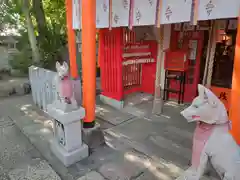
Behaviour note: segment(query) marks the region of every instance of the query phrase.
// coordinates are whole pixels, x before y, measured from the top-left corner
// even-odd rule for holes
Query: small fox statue
[[[191,167],[184,172],[182,176],[178,177],[177,180],[199,180],[205,174],[206,169],[209,162],[222,180],[240,180],[240,148],[237,144],[232,136],[229,132],[230,128],[230,122],[224,104],[220,101],[218,97],[214,95],[211,91],[202,85],[198,85],[198,96],[195,98],[190,106],[182,111],[181,114],[186,118],[188,122],[198,122],[194,133],[193,142],[192,163]]]
[[[71,79],[70,80],[69,69],[68,64],[65,62],[64,61],[62,65],[58,62],[56,62],[56,66],[57,74],[56,81],[57,89],[61,104],[64,104],[65,109],[73,110],[78,108],[77,103],[74,97],[73,86]]]

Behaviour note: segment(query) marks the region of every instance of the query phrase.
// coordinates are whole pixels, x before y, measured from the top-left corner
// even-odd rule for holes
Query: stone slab
[[[113,142],[118,141],[122,141],[126,146],[130,146],[127,149],[132,148],[143,154],[148,157],[150,157],[150,162],[145,161],[146,164],[148,169],[150,168],[150,169],[154,168],[159,170],[162,172],[164,171],[167,175],[172,177],[172,176],[176,177],[180,173],[173,173],[172,170],[181,172],[183,169],[188,167],[189,159],[183,158],[177,154],[172,152],[165,148],[162,148],[158,146],[151,142],[148,142],[149,140],[144,141],[144,140],[135,141],[130,139],[124,138],[114,138],[112,139]],[[191,155],[190,153],[189,158]]]
[[[5,160],[9,160],[17,156],[21,156],[32,148],[31,144],[29,142],[19,130],[16,126],[6,126],[8,127],[0,128],[0,139],[1,143],[0,148],[0,161],[2,162]],[[12,159],[13,161],[15,160],[13,159]]]
[[[40,179],[38,178],[47,179],[53,179],[60,180],[59,176],[58,176],[48,164],[47,162],[42,160],[42,156],[29,141],[14,124],[11,125],[8,123],[12,121],[12,119],[5,115],[0,106],[0,114],[5,116],[1,118],[2,126],[0,126],[0,167],[0,180],[21,180]],[[13,115],[15,111],[11,111]]]
[[[61,162],[67,167],[68,167],[73,164],[82,160],[83,159],[87,158],[89,156],[89,152],[88,147],[87,145],[83,143],[82,146],[75,150],[70,152],[65,151],[64,149],[57,144],[56,143],[55,141],[52,141],[51,145],[51,149],[52,151]]]
[[[153,110],[153,101],[143,101],[142,103],[135,105],[129,105],[124,107],[122,111],[126,113],[128,113],[138,117],[145,118],[151,118],[153,114],[152,112]]]
[[[119,146],[113,141],[120,141],[126,146],[128,145],[135,149],[137,149],[142,152],[151,156],[155,156],[163,158],[168,161],[172,161],[178,166],[182,167],[186,167],[189,165],[189,161],[191,157],[191,153],[192,141],[189,137],[191,133],[186,129],[178,130],[175,134],[174,129],[174,125],[172,128],[172,124],[167,122],[167,119],[163,120],[159,117],[158,120],[154,121],[152,119],[136,118],[132,120],[115,127],[108,129],[103,132],[107,133],[110,137],[111,141],[114,145]]]
[[[14,124],[12,120],[9,119],[11,118],[4,117],[0,117],[0,127],[4,127],[11,126]]]
[[[34,164],[29,165],[21,167],[22,168],[15,169],[9,172],[8,175],[10,179],[11,180],[35,180],[39,179],[50,180],[61,180],[60,178],[52,169],[47,163],[47,162],[43,160],[43,161],[36,160],[36,163]]]
[[[160,171],[160,173],[158,170],[154,170],[156,171],[150,172],[148,171],[143,173],[136,178],[135,180],[162,180],[164,179],[173,180],[173,179],[164,173]]]
[[[66,170],[65,168],[59,168],[55,165],[63,165],[59,161],[53,160],[54,158],[49,151],[41,151],[44,156],[48,158],[52,162],[54,162],[53,167],[58,169],[57,172],[61,173],[61,176],[68,173],[70,171],[74,178],[70,178],[66,176],[65,180],[74,180],[93,170],[105,170],[100,172],[103,176],[102,172],[106,172],[105,177],[111,172],[114,176],[109,175],[108,177],[116,178],[116,174],[120,176],[122,172],[127,174],[123,178],[133,177],[133,179],[140,178],[143,174],[148,175],[145,170],[147,169],[151,175],[155,172],[167,174],[169,176],[179,169],[184,169],[188,164],[186,158],[179,156],[179,154],[169,150],[163,145],[172,147],[171,142],[182,145],[185,148],[190,148],[191,142],[191,135],[194,125],[189,124],[179,115],[178,107],[168,106],[163,113],[164,116],[153,116],[149,119],[143,118],[135,118],[105,131],[112,135],[107,137],[111,149],[105,150],[103,154],[100,148],[94,149],[92,156],[80,162],[76,163],[76,165],[70,167]],[[157,159],[153,161],[138,156],[130,155],[128,153],[121,155],[113,150],[115,149],[126,152],[133,148],[151,158],[152,159]],[[36,146],[41,149],[43,145],[46,150],[48,148],[45,142],[43,144],[43,138],[40,139],[38,133],[36,136],[30,134],[31,138]],[[28,121],[24,122],[24,126],[31,124]],[[34,117],[36,122],[40,117]],[[164,157],[165,161],[159,160],[159,159]],[[41,128],[41,132],[43,132],[45,128]],[[110,169],[116,169],[116,173]],[[16,101],[14,101],[15,104],[20,104]],[[21,121],[27,118],[22,117]],[[30,131],[34,133],[34,128]],[[134,167],[137,165],[142,167]],[[174,177],[179,173],[175,173]],[[24,104],[29,104],[25,102]]]
[[[0,97],[7,97],[15,94],[22,95],[30,93],[30,89],[28,85],[29,85],[28,78],[19,78],[11,77],[7,77],[2,80],[0,80]]]
[[[75,180],[69,172],[67,168],[61,162],[51,151],[49,144],[53,139],[53,133],[51,119],[37,113],[35,109],[36,108],[33,104],[31,96],[28,95],[24,96],[19,96],[4,100],[4,101],[0,102],[1,108],[7,114],[8,114],[21,131],[38,150],[41,154],[51,165],[61,177],[64,180]],[[3,105],[7,105],[8,108],[3,108]]]
[[[24,165],[22,164],[27,164],[31,163],[33,158],[37,157],[41,157],[40,156],[37,151],[30,143],[27,139],[19,130],[15,125],[11,125],[13,126],[1,127],[0,130],[0,164],[4,166],[0,168],[0,172],[2,168],[3,172],[7,172],[12,169]]]
[[[143,154],[137,152],[133,150],[130,150],[125,152],[120,156],[116,157],[113,161],[102,165],[98,170],[101,174],[103,176],[107,179],[110,180],[121,180],[134,179],[140,175],[147,167],[147,164],[149,161],[148,157],[147,157]]]
[[[133,93],[127,96],[124,101],[124,106],[133,106],[144,103],[145,102],[149,101],[153,99],[153,96],[150,94],[145,93],[141,93],[137,92],[139,93]]]
[[[110,106],[102,104],[96,106],[96,116],[101,119],[108,122],[109,123],[114,125],[118,125],[133,118],[134,116],[128,113],[124,113],[120,111],[115,109]]]
[[[82,134],[83,142],[87,144],[90,150],[102,145],[105,144],[105,141],[103,133],[100,127],[100,124],[96,122],[94,128],[83,128],[82,130]]]
[[[143,144],[145,147],[148,153],[150,152],[151,154],[156,156],[157,157],[162,158],[166,161],[168,162],[172,162],[175,166],[180,167],[183,169],[188,167],[191,160],[191,154],[192,154],[190,149],[186,148],[180,144],[176,144],[175,142],[165,138],[161,137],[158,137],[150,136],[144,140],[142,140],[138,141],[139,144]],[[184,154],[183,155],[179,153],[182,152]],[[173,144],[170,143],[173,142]]]
[[[16,95],[22,95],[29,94],[31,91],[31,87],[29,82],[28,82],[18,85],[15,87],[14,88]]]
[[[175,180],[176,178],[176,176],[174,175],[170,175],[165,171],[161,169],[157,168],[154,168],[150,169],[143,173],[134,180],[164,180],[162,179],[171,180]],[[212,177],[203,176],[205,177],[201,177],[200,180],[220,180],[216,178],[211,176]]]
[[[120,110],[121,109],[122,109],[124,105],[124,101],[118,101],[116,100],[103,95],[100,95],[100,99],[103,103],[115,108]]]
[[[104,180],[104,177],[102,175],[95,171],[92,171],[88,173],[84,176],[79,178],[78,180]]]

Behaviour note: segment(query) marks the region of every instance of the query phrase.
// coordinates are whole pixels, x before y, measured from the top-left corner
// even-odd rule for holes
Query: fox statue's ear
[[[204,99],[208,98],[207,97],[205,91],[205,87],[203,85],[199,84],[198,85],[198,92],[199,96],[203,98]]]
[[[210,90],[206,88],[205,89],[205,93],[208,99],[208,102],[214,107],[219,106],[217,105],[222,103],[216,95]]]
[[[57,72],[61,66],[59,62],[57,60],[56,65],[56,66]]]
[[[67,69],[68,71],[69,67],[68,64],[64,61],[63,64],[66,70]]]
[[[212,91],[200,84],[198,84],[198,88],[199,96],[208,101],[209,103],[210,104],[215,107],[216,106],[217,106],[219,102],[221,103],[220,101]]]

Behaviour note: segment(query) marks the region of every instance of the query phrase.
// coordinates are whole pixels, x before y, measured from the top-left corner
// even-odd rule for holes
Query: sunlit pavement
[[[20,131],[14,124],[12,120],[7,116],[0,116],[0,180],[22,180],[24,179],[28,180],[33,179],[60,180],[59,176],[55,173],[49,165],[42,157],[38,151],[32,145],[24,135]],[[1,110],[1,115],[3,114]]]
[[[51,166],[63,180],[94,180],[98,179],[117,180],[171,180],[177,177],[188,167],[191,156],[191,144],[194,125],[189,125],[179,114],[179,107],[174,104],[167,104],[164,110],[164,114],[160,116],[150,115],[145,109],[151,109],[151,103],[147,102],[124,110],[124,112],[117,111],[107,106],[100,104],[97,109],[100,110],[100,116],[98,111],[96,115],[102,119],[96,119],[101,125],[105,135],[106,145],[101,146],[91,150],[90,157],[67,168],[62,165],[51,152],[49,146],[49,142],[53,138],[52,131],[52,122],[32,104],[31,95],[17,97],[13,97],[0,101],[0,107],[2,115],[10,118],[14,121],[9,121],[10,125],[14,127],[21,134],[14,124],[19,128],[36,148],[35,150],[27,140],[29,146],[32,147],[34,152],[38,149],[40,153],[32,159],[31,154],[25,153],[25,155],[30,157],[29,160],[40,158],[38,164],[42,162],[51,164]],[[17,173],[24,174],[18,167],[9,169],[5,165],[1,169],[6,169],[6,173],[12,177]],[[39,166],[35,165],[34,167],[50,167],[46,165]],[[17,151],[22,155],[20,152],[31,152],[26,150]],[[23,143],[19,143],[24,147],[29,147]],[[137,111],[140,115],[132,113]],[[9,123],[5,119],[3,123]],[[0,151],[3,152],[2,147],[1,145]],[[23,140],[17,140],[18,143]],[[26,139],[23,135],[17,137],[24,137]],[[46,159],[46,161],[41,160]]]

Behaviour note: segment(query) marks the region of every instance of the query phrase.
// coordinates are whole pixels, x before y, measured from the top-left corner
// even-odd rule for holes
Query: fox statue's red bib
[[[226,180],[240,180],[240,149],[233,138],[229,132],[230,126],[230,122],[228,118],[227,112],[223,103],[208,89],[201,85],[198,85],[198,91],[199,95],[195,98],[190,106],[180,113],[186,118],[188,122],[198,122],[194,134],[193,142],[192,163],[191,167],[185,171],[183,175],[176,179],[179,180],[199,180],[203,176],[209,162],[216,171],[221,179]]]

